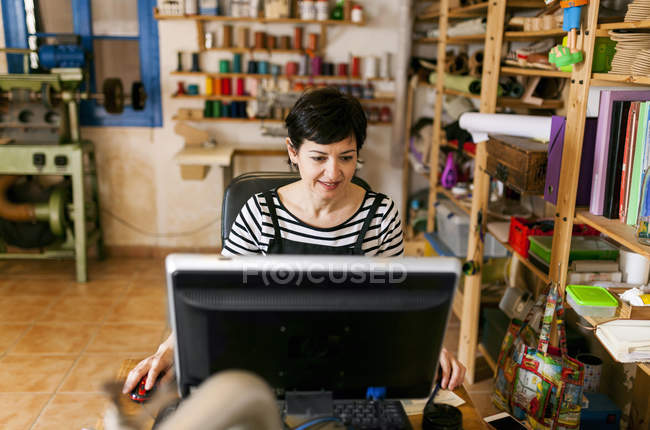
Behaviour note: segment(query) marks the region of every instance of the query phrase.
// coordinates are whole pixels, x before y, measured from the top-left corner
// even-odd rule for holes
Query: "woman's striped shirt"
[[[276,211],[282,239],[337,248],[353,248],[372,204],[377,197],[376,193],[367,190],[362,205],[348,220],[337,226],[329,228],[317,228],[304,223],[286,209],[279,199],[275,189],[271,193]],[[270,214],[263,193],[258,193],[248,200],[233,223],[229,236],[223,245],[222,256],[259,254],[267,255],[270,240],[274,238],[274,229]],[[403,254],[403,238],[401,222],[395,203],[388,197],[384,196],[371,222],[363,240],[362,251],[366,256],[397,256]]]

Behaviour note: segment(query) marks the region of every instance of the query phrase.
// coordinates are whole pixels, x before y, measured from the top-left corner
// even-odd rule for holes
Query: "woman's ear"
[[[290,138],[287,137],[285,141],[287,148],[288,153],[290,162],[293,164],[297,164],[297,155],[298,157],[297,151],[295,147],[291,141]]]

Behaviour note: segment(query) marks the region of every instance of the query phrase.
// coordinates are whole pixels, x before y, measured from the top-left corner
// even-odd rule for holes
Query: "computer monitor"
[[[460,271],[460,261],[449,258],[380,258],[337,256],[279,256],[226,258],[221,256],[177,254],[168,256],[166,263],[170,319],[176,336],[175,363],[180,395],[184,396],[214,373],[228,369],[242,369],[252,371],[266,380],[281,399],[286,391],[331,391],[334,398],[348,399],[365,398],[367,387],[386,387],[386,398],[424,398],[430,393]]]

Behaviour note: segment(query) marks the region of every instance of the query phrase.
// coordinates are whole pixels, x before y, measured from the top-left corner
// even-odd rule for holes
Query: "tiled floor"
[[[92,262],[90,266],[90,282],[81,285],[75,282],[73,261],[0,261],[0,430],[25,429],[72,429],[93,428],[104,410],[105,402],[101,389],[103,383],[114,378],[123,360],[128,358],[139,359],[153,352],[166,334],[166,299],[162,260],[112,259],[102,262]],[[494,411],[489,402],[490,380],[469,387],[470,394],[484,416]],[[452,320],[445,340],[448,350],[456,351],[459,326],[458,320]]]

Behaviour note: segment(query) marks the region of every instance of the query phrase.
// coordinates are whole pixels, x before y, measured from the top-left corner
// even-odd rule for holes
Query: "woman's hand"
[[[131,392],[142,378],[147,374],[147,380],[145,386],[145,390],[150,390],[153,386],[157,379],[159,374],[164,373],[161,382],[165,382],[171,379],[173,372],[169,371],[173,364],[174,346],[174,336],[172,333],[159,347],[156,353],[143,360],[129,372],[122,390],[125,394]]]
[[[439,363],[442,374],[440,386],[443,389],[453,390],[458,387],[463,383],[466,371],[465,367],[450,353],[443,347],[439,359]]]

